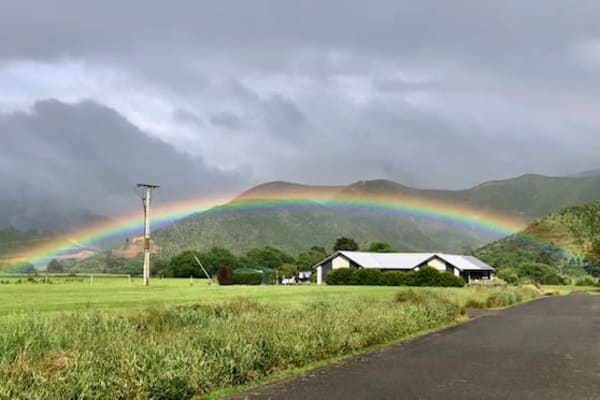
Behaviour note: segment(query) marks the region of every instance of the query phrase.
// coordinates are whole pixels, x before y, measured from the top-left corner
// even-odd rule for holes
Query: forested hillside
[[[294,254],[313,244],[330,248],[336,237],[344,235],[356,238],[362,245],[374,241],[387,241],[396,248],[408,251],[432,251],[465,252],[499,238],[493,235],[473,231],[464,226],[430,219],[405,216],[378,215],[365,212],[345,212],[328,206],[328,200],[344,197],[366,198],[373,195],[399,199],[404,196],[491,211],[523,220],[524,224],[568,206],[581,204],[600,199],[600,176],[555,178],[533,175],[525,175],[511,179],[485,183],[470,189],[457,191],[415,189],[387,180],[361,181],[348,186],[312,186],[281,182],[274,182],[258,186],[243,193],[233,203],[191,216],[155,233],[154,237],[165,254],[171,255],[186,249],[196,249],[207,250],[214,246],[229,248],[239,254],[251,248],[272,245]],[[305,207],[287,207],[283,205],[256,213],[240,211],[235,207],[235,202],[280,197],[306,198]],[[319,203],[314,202],[312,198],[319,198]]]
[[[476,251],[476,255],[499,269],[513,269],[517,274],[519,269],[525,264],[536,263],[552,267],[558,273],[580,273],[584,270],[595,274],[600,271],[600,200],[589,204],[566,208],[545,218],[535,221],[522,232],[489,244]]]

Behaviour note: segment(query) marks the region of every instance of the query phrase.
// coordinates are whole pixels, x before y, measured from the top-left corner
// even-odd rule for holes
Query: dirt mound
[[[113,256],[127,259],[136,257],[144,252],[144,238],[141,236],[128,240],[122,249],[113,250],[111,253]],[[157,253],[160,249],[154,242],[155,241],[150,240],[150,252],[153,254]]]

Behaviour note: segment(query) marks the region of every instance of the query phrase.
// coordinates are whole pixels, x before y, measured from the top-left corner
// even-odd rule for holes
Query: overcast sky
[[[0,5],[0,185],[54,198],[106,196],[116,205],[132,183],[145,176],[169,187],[169,199],[200,193],[234,192],[271,179],[324,184],[341,184],[369,178],[386,178],[421,187],[462,188],[484,181],[531,172],[558,176],[600,167],[600,4],[597,0],[409,1],[225,1],[55,1],[3,0]]]

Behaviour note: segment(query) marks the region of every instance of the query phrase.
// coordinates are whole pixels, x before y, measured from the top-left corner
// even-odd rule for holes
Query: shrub
[[[233,272],[233,284],[248,285],[261,285],[263,277],[263,272]]]
[[[570,284],[570,279],[557,273],[551,266],[541,263],[522,263],[517,266],[516,270],[520,278],[521,282],[528,280],[532,282],[536,282],[542,284],[561,285]]]
[[[386,286],[406,286],[406,277],[408,273],[402,272],[398,272],[394,271],[392,272],[386,272],[382,273],[381,278],[381,285]]]
[[[416,272],[413,286],[437,286],[440,279],[440,273],[435,268],[429,267],[423,267]]]
[[[439,274],[438,283],[436,286],[445,287],[461,287],[465,286],[465,283],[463,279],[451,273],[437,273]]]
[[[517,284],[519,281],[519,276],[517,272],[512,268],[505,268],[503,269],[498,271],[497,276],[500,279],[505,281],[506,283],[511,284]]]
[[[383,272],[373,269],[364,269],[342,268],[329,272],[326,278],[327,285],[372,285],[395,286],[419,286],[442,287],[462,287],[466,284],[461,278],[449,273],[442,272],[430,267],[425,267],[418,271],[399,272],[395,271],[391,272]]]
[[[434,268],[430,267],[423,267],[419,271],[411,272],[415,275],[409,275],[407,285],[410,286],[419,286],[442,287],[462,287],[466,284],[463,279],[452,274],[453,273],[440,272]]]
[[[329,285],[353,285],[356,280],[355,275],[357,270],[352,268],[341,268],[329,272],[326,277],[326,283]]]
[[[229,267],[220,267],[217,271],[217,280],[219,284],[220,285],[229,285],[233,284],[233,270]]]
[[[576,280],[575,285],[578,286],[593,286],[598,284],[598,280],[593,278],[589,276],[585,276],[587,277],[583,277]]]
[[[360,285],[382,285],[382,273],[380,270],[372,269],[358,269],[355,274],[355,284]]]

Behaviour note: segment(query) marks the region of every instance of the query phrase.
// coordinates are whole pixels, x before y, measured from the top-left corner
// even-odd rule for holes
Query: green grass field
[[[89,311],[115,309],[120,310],[139,309],[152,306],[181,305],[202,303],[206,304],[241,298],[249,299],[269,304],[285,306],[301,306],[315,302],[360,297],[391,301],[397,292],[409,289],[400,287],[303,285],[289,286],[219,286],[200,279],[152,279],[150,288],[143,287],[141,278],[132,278],[130,286],[127,276],[110,276],[94,275],[91,285],[89,275],[73,277],[50,277],[50,284],[45,284],[43,276],[34,277],[35,283],[28,281],[26,277],[0,277],[0,297],[0,316],[9,314],[26,312],[47,313],[58,313],[85,310]],[[457,304],[462,306],[470,299],[480,297],[482,292],[476,289],[462,288],[431,288],[454,298]]]
[[[36,277],[34,283],[24,278],[0,278],[0,398],[92,398],[177,399],[204,396],[217,397],[241,385],[252,385],[267,379],[385,344],[446,327],[462,320],[465,306],[502,307],[535,298],[540,293],[534,288],[425,288],[317,286],[216,286],[202,280],[155,279],[149,288],[142,287],[140,278],[133,280],[130,287],[127,277],[95,277],[91,285],[89,277],[51,277],[52,283],[44,284],[44,277]]]
[[[126,277],[104,277],[95,275],[91,285],[89,276],[72,278],[50,278],[53,283],[45,285],[43,276],[36,278],[37,283],[30,283],[24,278],[0,278],[9,284],[0,284],[0,315],[23,312],[63,312],[83,310],[136,309],[153,306],[195,304],[200,303],[214,303],[241,297],[271,304],[290,306],[299,306],[315,301],[322,301],[335,298],[354,297],[368,297],[391,300],[399,288],[389,287],[331,287],[311,285],[283,286],[219,286],[215,284],[209,284],[207,280],[171,279],[153,279],[149,288],[143,288],[141,278],[132,278],[131,288]],[[23,283],[15,283],[19,279]]]

